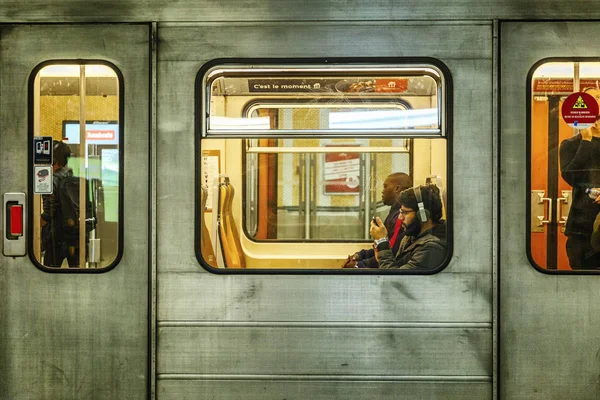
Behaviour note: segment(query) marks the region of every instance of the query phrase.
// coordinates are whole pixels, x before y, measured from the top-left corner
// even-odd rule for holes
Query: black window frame
[[[211,60],[202,65],[196,76],[194,97],[195,133],[195,207],[194,212],[195,229],[194,244],[197,261],[207,271],[214,274],[287,275],[433,275],[445,269],[451,261],[453,252],[452,183],[453,177],[452,163],[453,157],[453,82],[450,70],[441,60],[429,57],[408,57],[404,58],[388,57],[377,58],[365,57],[363,58],[220,58]],[[446,192],[444,197],[446,214],[446,257],[440,265],[430,270],[368,269],[297,269],[275,268],[214,268],[205,261],[202,255],[200,245],[201,241],[200,204],[201,179],[200,178],[202,149],[201,144],[203,137],[202,120],[210,115],[202,115],[203,105],[203,78],[209,70],[220,65],[234,66],[263,65],[284,65],[292,67],[296,65],[312,65],[316,67],[330,65],[359,66],[379,64],[383,66],[410,64],[430,64],[438,68],[444,78],[444,84],[442,88],[445,94],[443,105],[445,113],[440,118],[445,134],[438,138],[446,141]],[[435,139],[427,136],[407,136],[408,139],[422,138]],[[330,138],[324,131],[323,138]],[[315,136],[306,136],[311,138]]]
[[[534,269],[541,273],[549,275],[600,275],[600,270],[587,269],[575,270],[564,270],[544,268],[537,264],[532,255],[531,248],[531,230],[530,226],[531,216],[531,174],[532,162],[531,158],[532,140],[532,120],[531,111],[533,95],[533,75],[538,68],[545,64],[555,62],[591,62],[600,63],[600,57],[548,57],[539,60],[531,66],[527,74],[525,83],[526,91],[526,200],[526,222],[525,226],[526,246],[526,255],[529,262]],[[560,141],[554,150],[558,153],[560,149]],[[559,165],[556,173],[560,174]],[[555,214],[555,209],[551,211]]]
[[[108,61],[99,59],[53,59],[41,62],[32,71],[29,76],[27,93],[28,101],[28,173],[28,204],[33,204],[34,199],[33,186],[33,175],[34,171],[33,158],[34,116],[35,79],[41,69],[48,66],[57,65],[103,65],[113,70],[118,79],[119,109],[119,119],[118,123],[119,129],[119,184],[118,228],[117,252],[114,260],[104,268],[56,268],[43,265],[35,258],[33,246],[33,222],[34,215],[33,207],[28,207],[28,254],[31,261],[40,271],[51,273],[72,273],[76,274],[83,273],[105,273],[115,268],[123,257],[124,237],[123,207],[124,197],[124,106],[124,81],[122,73],[116,65]]]

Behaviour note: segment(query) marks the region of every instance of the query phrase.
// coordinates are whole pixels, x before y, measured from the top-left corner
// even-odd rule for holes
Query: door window
[[[120,223],[122,170],[121,87],[120,73],[112,66],[102,62],[79,63],[66,62],[58,63],[41,64],[34,71],[30,79],[31,119],[30,126],[33,161],[32,175],[33,211],[32,223],[33,227],[32,254],[41,269],[53,271],[96,271],[105,270],[115,265],[120,253],[121,234]]]
[[[545,271],[600,270],[600,244],[599,229],[600,221],[597,217],[600,211],[600,122],[598,118],[598,104],[600,100],[600,62],[587,60],[553,60],[542,60],[533,67],[529,75],[529,155],[530,159],[529,224],[529,256],[534,265]]]

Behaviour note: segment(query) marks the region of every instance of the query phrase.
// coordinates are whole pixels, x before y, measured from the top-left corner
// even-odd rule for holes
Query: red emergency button
[[[23,205],[11,205],[10,208],[10,235],[15,236],[23,236]]]

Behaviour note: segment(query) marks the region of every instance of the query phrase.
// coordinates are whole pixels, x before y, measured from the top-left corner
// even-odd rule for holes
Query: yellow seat
[[[207,263],[213,267],[217,268],[217,263],[213,248],[208,229],[206,225],[206,216],[205,211],[208,194],[206,187],[201,186],[201,208],[202,212],[201,223],[202,227],[200,240],[201,242],[201,253],[204,259]]]
[[[218,219],[219,227],[219,235],[223,257],[226,268],[245,268],[245,259],[241,245],[239,234],[235,221],[232,215],[232,203],[235,192],[227,177],[224,182],[219,185],[219,215]]]

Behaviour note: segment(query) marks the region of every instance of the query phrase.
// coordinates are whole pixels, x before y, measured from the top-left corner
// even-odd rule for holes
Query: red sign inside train
[[[87,139],[90,140],[114,140],[115,138],[115,131],[113,130],[87,130]]]
[[[375,92],[394,92],[399,93],[408,91],[408,79],[386,79],[378,78],[375,82]]]
[[[352,194],[360,192],[360,154],[355,152],[344,152],[340,153],[326,153],[324,169],[325,187],[324,194]],[[360,146],[357,144],[326,144],[326,147],[336,146],[343,147],[350,147]]]
[[[585,129],[591,127],[597,119],[599,114],[599,107],[594,97],[589,94],[582,92],[577,92],[568,96],[565,100],[562,107],[562,115],[565,122],[570,126],[577,129]]]

